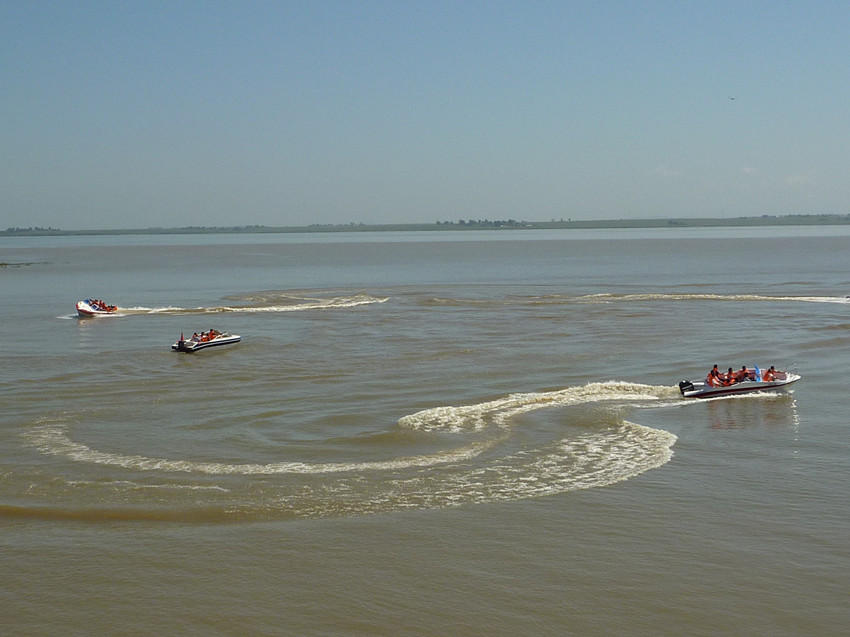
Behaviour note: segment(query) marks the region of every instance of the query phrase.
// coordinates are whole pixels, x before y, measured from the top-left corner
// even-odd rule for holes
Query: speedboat
[[[708,383],[707,379],[679,382],[679,389],[684,398],[707,398],[757,392],[781,391],[790,384],[800,380],[801,376],[795,373],[775,370],[773,380],[764,380],[757,368],[748,370],[747,376],[742,380],[728,385],[714,386]]]
[[[174,351],[190,353],[209,348],[226,346],[235,344],[241,341],[241,336],[237,335],[233,335],[226,332],[219,332],[211,329],[209,332],[196,333],[189,339],[185,339],[182,333],[179,340],[171,346]]]
[[[101,316],[114,316],[119,312],[116,306],[107,304],[100,300],[86,299],[76,302],[76,309],[80,317]]]

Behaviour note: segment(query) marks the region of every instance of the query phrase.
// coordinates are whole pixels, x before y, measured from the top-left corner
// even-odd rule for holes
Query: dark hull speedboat
[[[191,353],[206,349],[222,347],[236,344],[241,341],[241,336],[237,335],[232,335],[225,332],[217,332],[210,338],[207,333],[201,335],[190,339],[184,339],[182,333],[179,340],[172,345],[173,351]]]
[[[712,386],[706,380],[680,381],[679,388],[682,396],[686,398],[708,398],[758,392],[780,391],[789,385],[799,380],[801,376],[797,374],[783,371],[776,371],[774,380],[765,381],[758,377],[751,371],[750,376],[743,380],[729,385],[719,386]]]

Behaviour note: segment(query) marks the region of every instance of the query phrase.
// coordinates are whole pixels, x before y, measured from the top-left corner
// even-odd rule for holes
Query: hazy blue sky
[[[204,225],[427,222],[474,218],[526,220],[829,213],[850,212],[850,2],[792,2],[496,1],[326,1],[280,2],[108,1],[100,2],[0,0],[0,227],[52,226],[66,229]]]

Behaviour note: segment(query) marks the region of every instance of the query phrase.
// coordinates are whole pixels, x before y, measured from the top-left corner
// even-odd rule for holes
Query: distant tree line
[[[477,219],[479,220],[471,219],[466,220],[460,219],[457,221],[437,221],[436,225],[453,225],[466,226],[489,227],[497,227],[501,228],[508,227],[523,227],[528,225],[528,222],[524,221],[518,221],[513,219],[501,220]]]
[[[11,227],[7,228],[6,233],[12,234],[15,233],[34,233],[32,232],[44,233],[57,232],[55,233],[63,232],[59,229],[55,229],[51,227],[43,228],[45,227],[34,227],[23,228],[15,227]]]
[[[850,224],[850,214],[805,214],[773,215],[765,214],[757,217],[662,218],[646,219],[642,218],[594,220],[553,219],[547,222],[518,220],[460,219],[456,221],[439,221],[426,223],[372,224],[353,222],[346,224],[323,224],[315,223],[308,226],[277,227],[262,225],[250,225],[225,227],[213,226],[187,226],[176,228],[161,228],[102,230],[65,230],[49,227],[12,227],[0,231],[2,236],[54,235],[200,234],[215,233],[274,233],[387,231],[513,229],[575,229],[600,228],[707,227],[805,225]]]

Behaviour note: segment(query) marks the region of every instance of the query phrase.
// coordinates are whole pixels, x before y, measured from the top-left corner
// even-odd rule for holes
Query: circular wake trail
[[[681,404],[677,389],[613,381],[551,391],[517,394],[473,405],[436,407],[408,415],[398,420],[399,429],[476,439],[471,443],[433,453],[361,462],[309,462],[231,463],[162,458],[101,451],[72,439],[69,423],[58,419],[44,420],[30,427],[22,434],[26,443],[44,454],[63,457],[73,462],[145,473],[149,478],[116,477],[105,481],[103,476],[78,482],[66,488],[78,490],[83,482],[99,492],[108,488],[124,507],[128,501],[148,506],[158,484],[176,494],[179,487],[190,487],[192,508],[201,503],[240,518],[342,515],[442,507],[528,498],[609,485],[668,463],[676,437],[671,433],[622,420],[605,425],[591,423],[571,427],[566,431],[550,427],[548,438],[528,446],[512,444],[519,415],[538,410],[593,404],[620,409]],[[262,483],[237,477],[267,476]],[[286,476],[290,479],[270,480],[268,476]]]

